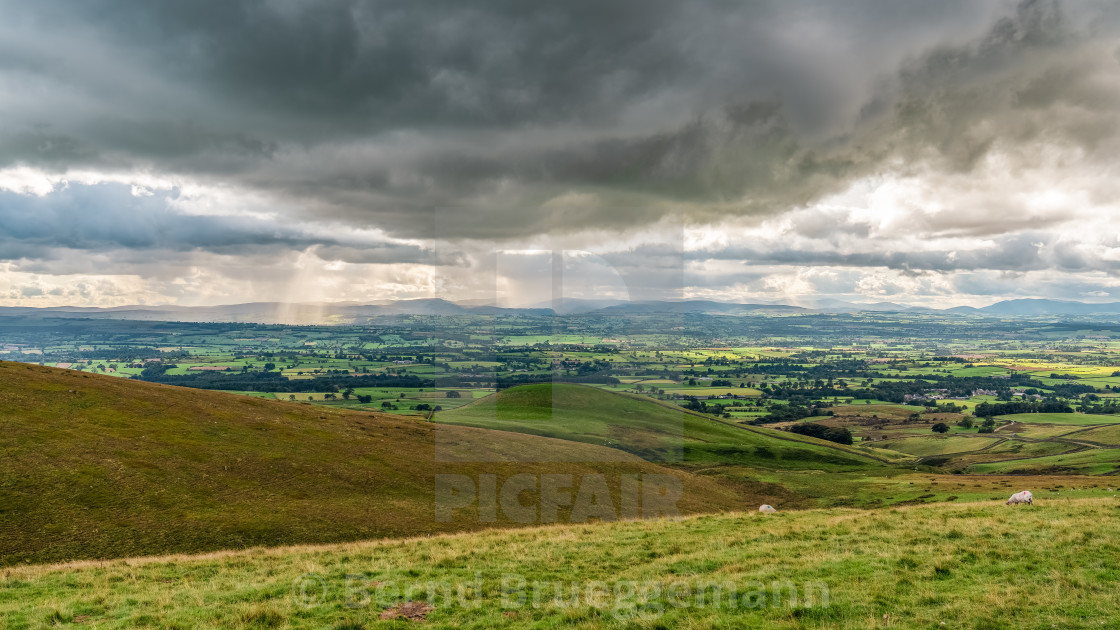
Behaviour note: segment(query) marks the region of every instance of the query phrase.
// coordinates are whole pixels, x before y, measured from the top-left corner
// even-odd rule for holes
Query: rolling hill
[[[517,524],[499,515],[497,522],[483,523],[467,515],[445,523],[433,519],[434,474],[509,476],[516,473],[601,474],[616,480],[623,474],[670,474],[680,479],[684,490],[679,506],[683,513],[726,510],[759,500],[714,481],[658,466],[601,446],[514,433],[455,426],[437,427],[442,437],[485,461],[453,461],[435,456],[436,425],[414,418],[347,411],[134,381],[20,363],[0,363],[0,564],[95,558],[414,535]]]
[[[653,462],[746,465],[772,469],[854,469],[881,466],[883,462],[857,449],[803,436],[715,420],[646,398],[616,393],[582,385],[545,383],[514,387],[456,409],[435,414],[436,422],[525,433],[611,447]]]

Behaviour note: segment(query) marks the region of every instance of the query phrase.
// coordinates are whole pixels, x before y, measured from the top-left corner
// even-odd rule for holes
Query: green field
[[[1019,424],[1004,426],[994,434],[1001,437],[1006,432],[1009,436],[1012,432],[1025,437],[1036,438],[1058,437],[1092,427],[1080,427],[1073,425],[1031,424],[1027,424],[1019,423]]]
[[[976,464],[968,467],[966,471],[973,474],[1008,474],[1043,475],[1066,474],[1097,475],[1120,473],[1120,449],[1098,449],[1066,454],[1020,460]]]
[[[592,387],[562,384],[542,384],[512,388],[457,409],[436,414],[436,422],[520,432],[607,446],[638,455],[650,461],[737,464],[743,464],[769,468],[876,467],[880,464],[852,448],[797,435],[750,427],[737,426],[701,416],[639,397],[611,393]]]
[[[876,442],[875,446],[919,456],[936,455],[969,451],[981,449],[991,445],[992,441],[978,438],[931,436],[926,436]]]
[[[992,441],[990,448],[969,452],[956,454],[951,457],[930,456],[920,461],[925,464],[937,464],[941,469],[961,473],[965,472],[972,473],[977,472],[982,465],[995,462],[1016,463],[1020,465],[1009,468],[998,467],[983,470],[989,474],[1003,474],[1007,473],[1024,474],[1025,467],[1029,468],[1034,458],[1041,459],[1058,454],[1075,452],[1083,448],[1072,444],[1054,441],[1040,442],[1028,442],[1020,440]],[[1039,469],[1035,474],[1057,474],[1063,471],[1049,469]],[[1093,474],[1087,471],[1071,469],[1064,474]],[[1120,458],[1113,454],[1112,459],[1120,465]]]
[[[979,503],[948,503],[873,511],[834,509],[764,515],[749,513],[694,517],[682,520],[551,527],[328,546],[252,550],[248,552],[11,568],[0,579],[0,616],[10,630],[79,623],[101,628],[337,628],[412,627],[416,622],[382,622],[410,600],[431,628],[871,628],[1091,628],[1114,627],[1120,592],[1109,585],[1120,572],[1114,541],[1120,534],[1116,499],[1053,499],[1038,493],[1035,507],[1005,507],[1000,498]]]
[[[1116,416],[1075,413],[1026,413],[1024,414],[1014,414],[999,416],[998,420],[1010,421],[1028,424],[1032,423],[1080,426],[1113,424],[1120,423],[1120,417]]]
[[[1120,424],[1094,428],[1085,431],[1080,431],[1068,436],[1071,439],[1078,440],[1082,440],[1120,446]]]

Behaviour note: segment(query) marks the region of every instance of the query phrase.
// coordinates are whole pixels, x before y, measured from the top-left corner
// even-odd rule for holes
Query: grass
[[[791,496],[798,499],[796,506],[808,508],[844,507],[885,508],[916,504],[978,501],[1004,498],[1021,489],[1067,488],[1076,487],[1084,489],[1076,496],[1083,497],[1111,497],[1114,493],[1115,481],[1105,477],[1067,475],[1031,476],[940,474],[916,472],[912,469],[896,468],[871,476],[856,472],[823,474],[810,471],[743,471],[763,482],[781,483]],[[784,498],[779,497],[772,505],[785,508]]]
[[[1077,432],[1069,435],[1069,439],[1078,440],[1083,440],[1105,444],[1120,446],[1120,424],[1115,425],[1110,425]]]
[[[976,367],[955,369],[951,371],[952,376],[963,377],[986,376],[997,374],[1007,374],[1006,369],[993,366],[978,366]]]
[[[1023,414],[1012,414],[996,417],[1001,420],[1023,423],[1055,424],[1080,426],[1114,424],[1120,423],[1120,417],[1108,415],[1099,415],[1076,413],[1025,413]]]
[[[1039,438],[1058,437],[1073,433],[1089,427],[1083,427],[1080,429],[1075,425],[1064,425],[1030,424],[1019,423],[1014,425],[1009,425],[1002,427],[992,435],[1003,437],[1007,437],[1014,433],[1023,436],[1033,438]],[[975,426],[971,431],[976,431]],[[1110,426],[1120,426],[1120,425],[1107,425]]]
[[[854,449],[802,436],[753,427],[743,427],[685,412],[679,408],[643,398],[604,391],[593,387],[564,384],[538,384],[512,388],[462,407],[436,414],[436,422],[520,432],[612,447],[653,461],[751,465],[769,468],[849,468],[878,467],[882,464]]]
[[[1111,586],[1120,575],[1120,504],[1113,498],[1059,500],[1037,490],[1035,507],[1005,507],[1000,500],[971,503],[947,503],[880,510],[826,509],[764,515],[749,513],[702,516],[679,520],[553,527],[311,547],[12,568],[0,580],[0,616],[10,630],[84,622],[99,628],[346,628],[411,627],[407,621],[379,621],[384,611],[408,599],[432,602],[425,628],[871,628],[1113,628],[1120,592]]]
[[[875,442],[875,446],[919,456],[938,455],[976,450],[990,445],[991,441],[978,438],[960,437],[925,436]]]
[[[887,403],[865,404],[855,404],[854,400],[852,405],[837,405],[831,409],[836,415],[843,416],[847,415],[869,417],[874,415],[886,419],[902,419],[914,413],[923,412],[923,408],[918,406]]]
[[[756,497],[691,474],[658,466],[602,446],[466,427],[440,426],[437,433],[450,454],[469,453],[474,458],[436,458],[437,426],[420,420],[153,384],[18,363],[0,363],[0,565],[93,558],[403,536],[481,528],[488,525],[466,515],[446,523],[434,520],[435,474],[493,474],[503,479],[517,473],[602,474],[615,483],[625,474],[672,474],[682,480],[684,492],[680,507],[684,512],[728,510]],[[496,525],[517,525],[501,518]]]
[[[1016,460],[975,464],[967,467],[966,472],[980,474],[1015,474],[1028,475],[1051,474],[1071,474],[1094,475],[1114,474],[1120,471],[1120,452],[1116,449],[1094,449],[1080,452],[1040,457],[1024,460]]]

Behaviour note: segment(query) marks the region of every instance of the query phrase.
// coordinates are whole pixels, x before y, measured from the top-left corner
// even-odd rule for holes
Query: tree
[[[966,416],[960,420],[957,424],[957,426],[967,429],[971,429],[973,425],[973,421],[971,417]]]
[[[934,432],[944,434],[950,430],[950,426],[943,422],[939,422],[932,426],[932,431]]]
[[[449,398],[461,398],[461,394],[459,391],[455,390],[451,390],[446,393],[446,397]]]
[[[264,365],[264,370],[267,371],[265,372],[274,370],[276,367],[275,363],[269,362]]]
[[[853,440],[851,432],[846,428],[831,428],[819,424],[806,422],[796,424],[790,427],[790,431],[796,433],[810,436],[842,444],[851,445]]]

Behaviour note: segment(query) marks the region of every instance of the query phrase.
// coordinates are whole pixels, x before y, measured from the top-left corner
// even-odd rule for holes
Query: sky
[[[826,299],[948,307],[1023,297],[1120,302],[1120,4],[1112,0],[754,0],[566,0],[562,2],[411,0],[0,0],[0,246],[0,306],[167,304],[206,305],[264,301],[369,303],[427,297],[513,306],[543,304],[557,295],[589,299],[694,299],[812,305]]]

